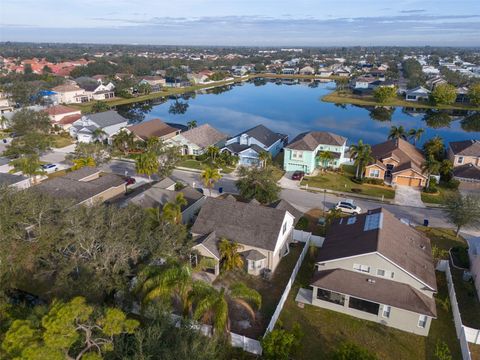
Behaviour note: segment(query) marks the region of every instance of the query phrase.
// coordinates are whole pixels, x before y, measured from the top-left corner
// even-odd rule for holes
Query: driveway
[[[421,190],[413,187],[407,186],[397,185],[395,189],[395,194],[394,203],[398,205],[415,207],[424,208],[425,206],[421,199]]]
[[[292,180],[291,177],[293,173],[294,172],[288,172],[280,179],[279,183],[282,188],[289,189],[299,189],[300,181]]]

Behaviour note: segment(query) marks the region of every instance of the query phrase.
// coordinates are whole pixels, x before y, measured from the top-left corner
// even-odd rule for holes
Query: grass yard
[[[236,328],[232,323],[232,331],[249,337],[258,339],[262,337],[277,306],[279,300],[285,288],[301,252],[303,248],[303,244],[292,245],[290,249],[290,253],[282,259],[271,279],[267,281],[260,276],[252,276],[243,271],[230,272],[222,274],[215,280],[214,285],[222,284],[227,285],[235,282],[242,281],[248,286],[258,291],[262,296],[262,304],[256,320],[252,327],[248,329],[243,329]]]
[[[177,166],[182,167],[199,170],[203,170],[206,166],[204,163],[194,159],[187,159],[180,161],[177,165]]]
[[[395,195],[395,191],[390,187],[381,185],[363,184],[357,184],[351,180],[355,173],[355,166],[343,165],[343,173],[337,172],[330,172],[330,171],[322,173],[316,176],[307,176],[302,180],[301,185],[308,185],[309,187],[313,187],[337,191],[371,196],[380,198],[383,196],[387,199],[393,199]]]
[[[379,360],[388,360],[435,359],[434,352],[437,341],[445,341],[448,345],[454,360],[461,360],[459,344],[456,337],[452,314],[448,312],[437,302],[438,319],[433,321],[428,338],[419,336],[387,327],[383,325],[359,319],[343,314],[313,306],[305,305],[304,309],[299,308],[294,300],[300,287],[308,287],[313,271],[313,258],[307,255],[280,317],[284,327],[290,330],[295,323],[299,324],[304,336],[301,342],[300,350],[293,359],[319,359],[328,358],[329,354],[343,343],[348,342],[354,343],[376,354]],[[439,296],[442,300],[447,295],[446,280],[442,273],[437,273],[437,280],[439,287]]]
[[[73,140],[68,134],[64,136],[62,135],[53,135],[51,136],[52,142],[52,147],[57,148],[62,148],[67,146],[73,144]]]
[[[324,238],[326,230],[324,225],[319,225],[318,221],[321,217],[325,218],[325,214],[324,214],[323,210],[315,208],[314,208],[305,213],[304,213],[303,217],[307,218],[308,224],[304,231],[310,232],[314,235],[323,236]]]
[[[422,202],[426,203],[437,204],[445,204],[449,196],[456,194],[459,191],[455,190],[449,189],[439,185],[437,187],[438,191],[439,192],[435,194],[431,194],[423,192],[421,194],[421,198]]]

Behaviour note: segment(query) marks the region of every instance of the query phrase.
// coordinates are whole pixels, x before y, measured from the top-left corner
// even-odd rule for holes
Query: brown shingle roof
[[[404,224],[382,207],[357,216],[337,220],[331,225],[317,259],[318,262],[329,261],[342,258],[377,252],[385,257],[421,281],[434,290],[436,289],[436,281],[431,250],[430,240],[410,226]],[[377,227],[366,228],[373,220],[374,225],[378,223]],[[374,221],[377,217],[378,222]]]
[[[70,115],[63,117],[59,122],[58,120],[57,124],[64,125],[72,124],[76,121],[80,119],[82,116],[82,114],[72,114],[74,115]]]
[[[450,142],[449,144],[452,151],[455,155],[474,156],[480,157],[480,141],[478,140],[466,140],[464,141]]]
[[[459,178],[467,179],[480,180],[480,167],[476,166],[473,164],[466,164],[461,166],[455,167],[453,171],[454,177]]]
[[[145,140],[151,137],[158,137],[160,138],[169,135],[176,134],[178,131],[178,129],[172,127],[167,124],[159,119],[155,119],[147,121],[134,125],[127,127],[127,129],[142,139]]]
[[[425,315],[436,317],[436,311],[435,300],[421,293],[407,284],[342,269],[332,269],[317,272],[313,277],[311,285],[320,288],[349,295],[363,299]]]
[[[400,163],[396,166],[398,167],[402,166],[401,169],[412,168],[422,174],[421,168],[425,160],[424,156],[420,150],[408,142],[402,139],[393,139],[382,143],[372,146],[372,156],[377,160],[381,161],[384,159],[391,157]],[[406,166],[404,165],[410,163],[410,165]]]
[[[62,105],[57,105],[49,107],[48,108],[44,110],[48,115],[58,115],[75,112],[79,112],[80,114],[80,110],[66,106]]]
[[[220,132],[208,124],[204,124],[197,127],[191,129],[181,134],[185,139],[201,148],[204,148],[218,143],[223,140],[226,140],[228,136],[225,134]]]
[[[301,150],[314,151],[318,145],[322,144],[326,145],[341,146],[346,142],[346,138],[336,134],[328,132],[308,132],[297,135],[297,137],[293,139],[291,143],[286,148],[297,150]]]

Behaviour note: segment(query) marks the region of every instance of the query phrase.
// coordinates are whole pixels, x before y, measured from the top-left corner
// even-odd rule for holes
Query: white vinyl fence
[[[300,230],[293,229],[293,239],[296,241],[305,242],[310,241],[310,244],[315,246],[318,247],[322,247],[325,238],[320,236],[312,235],[312,233]]]
[[[463,325],[454,287],[453,280],[448,260],[440,260],[437,266],[437,270],[445,272],[447,280],[448,289],[449,295],[457,336],[460,342],[463,360],[471,360],[470,351],[469,352],[468,342],[476,344],[480,344],[480,330],[467,327]]]

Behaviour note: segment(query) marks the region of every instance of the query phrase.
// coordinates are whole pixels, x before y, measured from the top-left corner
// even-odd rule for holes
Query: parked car
[[[355,205],[353,201],[354,200],[344,200],[346,201],[341,201],[336,204],[335,209],[341,210],[342,212],[350,214],[354,214],[357,215],[361,213],[361,209],[360,207]]]
[[[46,172],[48,174],[54,173],[54,172],[58,171],[58,166],[55,164],[45,164],[41,166],[44,172]]]
[[[295,171],[292,176],[292,180],[302,180],[305,174],[303,171]]]
[[[136,179],[132,177],[128,177],[125,179],[126,185],[132,185],[136,183]]]

